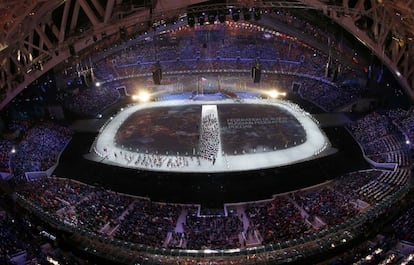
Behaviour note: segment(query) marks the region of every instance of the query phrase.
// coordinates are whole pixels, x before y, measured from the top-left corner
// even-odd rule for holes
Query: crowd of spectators
[[[193,207],[188,209],[183,233],[173,231],[184,205],[164,204],[120,194],[68,180],[53,178],[43,178],[21,185],[19,192],[25,199],[67,224],[122,240],[153,246],[163,246],[171,233],[170,245],[185,247],[189,249],[218,249],[241,247],[239,235],[243,230],[243,223],[239,215],[217,216],[198,216]],[[120,52],[95,63],[96,79],[109,80],[120,77],[150,74],[152,62],[162,59],[163,70],[196,70],[205,71],[217,69],[250,70],[252,60],[262,59],[262,69],[301,74],[323,78],[327,56],[283,34],[275,40],[265,40],[257,27],[247,24],[241,28],[235,23],[227,26],[232,35],[242,37],[235,38],[231,37],[204,45],[203,40],[192,36],[193,32],[188,26],[170,34],[175,40],[157,40],[155,47],[153,41],[146,41],[124,49]],[[317,217],[328,226],[340,224],[358,214],[359,200],[375,203],[408,182],[411,172],[399,170],[388,172],[377,170],[368,170],[350,173],[335,180],[332,186],[275,197],[267,202],[253,202],[242,206],[250,225],[246,230],[258,232],[262,244],[284,241],[312,233],[319,228],[313,225],[313,219]],[[16,124],[16,128],[23,134],[21,143],[7,140],[0,141],[0,170],[8,170],[10,156],[13,175],[19,179],[28,171],[41,171],[49,168],[56,162],[56,158],[70,139],[71,131],[64,127],[45,122],[35,127],[25,124]],[[350,130],[355,138],[362,146],[366,155],[377,162],[393,162],[403,167],[411,165],[411,160],[406,160],[409,155],[402,138],[396,132],[398,128],[414,142],[413,110],[391,110],[386,115],[372,113],[350,125]],[[7,263],[11,255],[25,250],[32,258],[39,254],[38,242],[33,243],[34,235],[26,229],[28,224],[0,209],[0,261]],[[291,79],[301,83],[300,94],[329,112],[356,99],[360,91],[346,91],[329,82],[303,77]],[[118,91],[108,87],[85,88],[65,97],[65,106],[73,112],[87,116],[95,114],[118,99]],[[218,150],[218,125],[216,116],[205,116],[202,121],[202,141],[200,151],[201,156],[214,161]],[[331,35],[288,13],[281,12],[274,17],[308,33],[322,42],[331,42]],[[414,210],[412,208],[393,224],[400,239],[413,243]],[[160,161],[174,167],[185,165],[186,161],[180,158],[167,160],[158,156],[143,155],[135,160],[125,154],[117,154],[134,163],[149,163],[156,167]],[[42,263],[44,256],[33,262]],[[16,154],[9,152],[15,146]]]
[[[271,201],[261,204],[251,204],[246,206],[245,212],[250,221],[250,225],[249,229],[256,230],[260,233],[263,245],[264,244],[279,242],[296,238],[300,235],[311,232],[311,227],[306,223],[298,207],[295,206],[293,202],[284,196],[277,196]]]
[[[398,108],[398,109],[387,110],[387,115],[394,123],[407,137],[410,143],[414,143],[414,108],[410,108],[409,110],[406,110]]]
[[[407,145],[404,135],[405,131],[401,131],[399,127],[395,125],[391,119],[387,115],[376,112],[373,112],[356,121],[349,126],[351,132],[354,137],[360,144],[363,149],[366,156],[377,163],[393,163],[403,167],[411,165],[410,145]]]
[[[173,29],[168,29],[162,37],[157,36],[127,45],[120,45],[121,49],[114,49],[114,52],[103,51],[104,56],[95,55],[97,61],[93,62],[94,77],[98,81],[107,81],[111,83],[120,79],[125,80],[133,78],[145,79],[142,84],[153,85],[150,75],[152,66],[155,62],[160,61],[164,73],[185,71],[183,72],[236,71],[250,71],[253,63],[259,59],[262,71],[275,72],[300,76],[312,77],[312,79],[304,78],[301,88],[301,95],[306,99],[318,105],[326,111],[330,111],[354,101],[360,97],[363,89],[358,87],[354,89],[343,89],[330,82],[315,82],[309,81],[316,78],[321,80],[332,79],[325,76],[325,66],[328,60],[328,55],[311,47],[295,38],[251,23],[242,23],[228,22],[220,25],[214,25],[214,30],[204,30],[202,26],[194,28],[183,26]],[[92,115],[115,101],[118,95],[115,88],[91,88],[67,95],[65,101],[65,106],[74,112],[84,115]],[[353,69],[343,66],[336,76],[341,80],[351,72],[353,77],[358,76]],[[320,36],[330,35],[320,31],[316,34],[310,25],[305,25],[307,30],[311,31],[313,35]],[[64,71],[66,78],[73,79],[73,75],[69,71]],[[287,13],[283,16],[296,22],[296,18]],[[88,56],[86,64],[90,63]]]
[[[263,32],[262,27],[247,23],[243,24],[230,22],[222,25],[215,25],[215,32],[205,31],[202,27],[195,29],[183,26],[173,30],[168,30],[161,40],[156,38],[135,43],[116,52],[95,63],[94,67],[97,80],[111,80],[119,77],[146,74],[150,73],[152,64],[158,60],[162,63],[164,71],[176,70],[198,70],[207,68],[220,69],[249,69],[254,61],[258,59],[263,63],[262,69],[275,70],[280,67],[289,70],[282,65],[293,66],[293,71],[298,70],[297,66],[305,66],[302,70],[307,74],[322,75],[327,58],[323,53],[319,52],[294,38],[281,33],[270,30]],[[316,72],[311,69],[317,67]],[[231,65],[226,66],[230,61]]]
[[[115,237],[127,241],[153,246],[163,246],[163,245],[167,238],[167,234],[174,230],[178,217],[181,212],[181,205],[156,203],[146,200],[135,200],[133,206],[128,210],[126,215],[120,224],[119,228],[116,232]]]
[[[28,130],[19,145],[15,147],[15,152],[12,156],[10,162],[13,173],[15,179],[19,179],[24,178],[25,172],[40,171],[44,171],[52,167],[57,161],[59,155],[70,140],[71,139],[72,131],[65,126],[58,125],[48,121],[40,123]]]
[[[91,87],[78,88],[73,91],[67,94],[64,98],[63,106],[67,109],[74,113],[83,117],[94,117],[102,110],[115,102],[119,99],[119,94],[117,90],[111,86],[97,86],[96,87],[94,83]]]
[[[14,256],[18,254],[27,250],[32,251],[30,246],[28,240],[31,235],[27,230],[27,224],[21,223],[21,221],[13,219],[7,212],[0,208],[0,242],[1,240],[0,249],[0,264],[8,264],[9,259]]]
[[[48,260],[53,259],[61,264],[67,265],[71,264],[75,265],[80,264],[78,259],[74,257],[72,253],[62,251],[55,246],[52,240],[41,233],[42,226],[39,224],[23,211],[17,207],[11,204],[11,201],[6,200],[2,191],[0,191],[1,200],[0,205],[0,264],[9,265],[24,264],[28,265],[43,264],[50,264]]]
[[[396,232],[399,239],[407,242],[410,244],[414,244],[414,207],[412,208],[411,208],[405,213],[401,216],[393,223],[393,227]]]
[[[12,156],[13,149],[16,145],[16,142],[12,140],[2,139],[0,141],[0,172],[2,172],[9,173],[10,171],[10,163],[9,165],[11,154]]]
[[[363,90],[361,89],[355,89],[353,90],[340,88],[336,84],[324,82],[322,80],[318,80],[307,78],[298,78],[299,80],[295,81],[301,83],[300,91],[299,92],[302,97],[309,101],[313,102],[324,110],[329,112],[353,102],[358,99]]]
[[[351,204],[347,197],[330,188],[323,188],[316,191],[307,191],[296,193],[294,197],[295,201],[310,215],[309,218],[311,221],[317,215],[322,221],[324,223],[328,225],[333,225],[340,224],[356,215],[358,212],[354,204]]]
[[[383,171],[372,169],[374,170],[366,170],[351,172],[335,179],[334,185],[334,189],[347,198],[346,199],[350,201],[356,201],[359,199],[366,201],[370,201],[369,198],[364,197],[361,193],[362,187],[374,181],[380,177]]]
[[[122,195],[114,192],[109,192],[101,188],[95,188],[93,192],[79,201],[75,206],[73,210],[76,212],[78,225],[84,227],[90,230],[98,229],[99,232],[107,223],[115,223],[116,219],[123,213],[132,201],[131,197]]]
[[[21,139],[31,126],[33,126],[34,122],[28,119],[24,119],[20,120],[15,120],[8,122],[2,132],[0,140],[0,172],[6,173],[10,173],[10,160],[11,156],[16,152],[16,146],[20,143]]]
[[[357,213],[338,191],[324,189],[287,196],[278,196],[270,201],[263,203],[252,202],[241,206],[242,212],[232,211],[216,215],[198,216],[198,208],[187,205],[168,204],[152,202],[148,200],[115,193],[95,186],[90,186],[70,180],[53,177],[36,179],[22,186],[19,192],[25,199],[65,224],[126,241],[153,246],[174,245],[180,243],[180,248],[197,249],[208,248],[213,249],[234,248],[246,245],[243,241],[242,232],[258,235],[258,241],[264,244],[292,239],[308,234],[318,228],[312,225],[312,220],[307,220],[310,215],[317,216],[325,221],[328,225],[337,224],[351,217]],[[176,227],[184,208],[187,216],[182,224],[183,232],[176,233]],[[247,217],[249,225],[243,225],[243,214]],[[355,174],[355,178],[347,182],[359,181],[359,175]],[[167,239],[170,232],[171,238]]]
[[[350,125],[350,128],[353,135],[359,142],[364,144],[376,139],[378,139],[388,135],[392,132],[392,125],[387,117],[377,112],[373,112],[363,117]]]
[[[237,248],[241,246],[240,237],[239,239],[240,234],[243,230],[243,224],[239,217],[236,213],[225,215],[218,215],[198,216],[196,208],[189,208],[184,226],[184,235],[186,242],[186,248],[191,249],[224,249]]]
[[[243,246],[243,233],[256,236],[262,244],[294,239],[309,234],[322,227],[340,224],[357,215],[362,208],[381,200],[396,191],[408,182],[410,171],[403,168],[394,171],[374,170],[366,170],[350,173],[336,179],[331,185],[310,190],[297,192],[282,196],[277,196],[267,202],[251,202],[241,206],[249,224],[243,228],[243,219],[238,214],[210,216],[198,216],[196,211],[188,208],[182,232],[175,231],[179,217],[186,205],[163,204],[119,194],[96,187],[69,180],[54,178],[43,178],[23,184],[19,193],[27,200],[69,225],[131,242],[155,246],[164,246],[200,249],[204,248],[223,249]],[[350,129],[354,136],[362,145],[371,143],[379,138],[386,139],[395,129],[387,117],[378,113],[372,113],[350,125]],[[42,123],[28,131],[22,142],[22,146],[37,143],[46,138],[50,145],[40,145],[37,150],[48,150],[53,147],[61,151],[63,143],[69,139],[70,133],[66,128],[46,123]],[[392,138],[395,144],[402,142],[403,138]],[[19,150],[33,150],[31,146],[24,149],[19,147]],[[210,118],[205,121],[210,122],[212,114],[204,116]],[[55,161],[56,152],[49,159]]]

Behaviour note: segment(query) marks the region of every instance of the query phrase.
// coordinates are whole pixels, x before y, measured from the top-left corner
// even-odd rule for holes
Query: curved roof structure
[[[9,0],[0,2],[0,110],[29,84],[56,65],[101,40],[110,37],[118,38],[127,31],[131,33],[149,29],[160,21],[167,22],[187,14],[215,10],[227,10],[231,8],[257,8],[270,10],[287,8],[319,10],[350,32],[373,51],[394,74],[409,95],[414,99],[414,1],[385,0],[301,0],[285,1],[281,0],[267,1],[230,0],[225,1],[183,0],[178,1],[158,0]]]

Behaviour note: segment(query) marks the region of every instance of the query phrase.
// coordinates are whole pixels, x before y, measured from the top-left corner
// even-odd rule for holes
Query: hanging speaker
[[[256,66],[253,66],[252,69],[252,79],[254,83],[259,83],[261,78],[261,71],[260,67]]]

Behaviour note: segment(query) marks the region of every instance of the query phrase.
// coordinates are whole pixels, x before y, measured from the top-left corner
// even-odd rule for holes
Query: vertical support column
[[[59,35],[58,40],[59,38],[59,43],[61,43],[64,41],[65,37],[65,32],[68,19],[68,16],[71,3],[71,0],[67,0],[65,4],[63,15],[60,27]]]
[[[104,24],[108,23],[111,16],[114,8],[115,0],[108,0],[105,11],[104,18]]]

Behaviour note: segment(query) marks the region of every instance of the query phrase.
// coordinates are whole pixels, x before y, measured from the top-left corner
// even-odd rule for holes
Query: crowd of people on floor
[[[202,117],[200,132],[199,151],[199,156],[203,159],[210,160],[214,164],[216,160],[218,154],[220,142],[220,137],[219,133],[220,133],[219,123],[217,115],[211,113]]]

